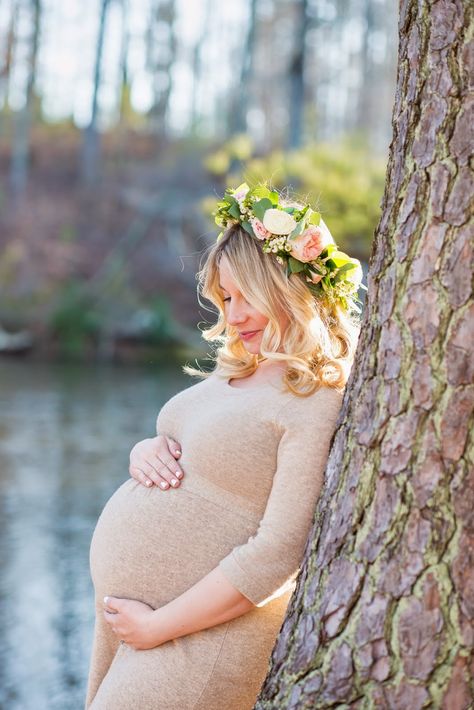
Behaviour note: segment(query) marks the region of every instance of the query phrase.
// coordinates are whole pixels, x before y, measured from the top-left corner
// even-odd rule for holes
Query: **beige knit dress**
[[[182,446],[181,464],[185,474],[178,489],[147,488],[128,477],[107,502],[99,518],[91,542],[90,565],[96,600],[96,618],[86,704],[92,710],[251,710],[267,673],[270,656],[294,587],[321,487],[330,444],[343,396],[331,388],[323,388],[308,397],[298,397],[269,382],[244,389],[233,386],[217,372],[180,392],[163,405],[157,420],[157,430],[176,439]],[[196,583],[218,565],[231,584],[257,606],[244,615],[223,624],[172,640],[148,650],[135,650],[119,641],[103,617],[104,595],[141,600],[155,608],[165,605]]]

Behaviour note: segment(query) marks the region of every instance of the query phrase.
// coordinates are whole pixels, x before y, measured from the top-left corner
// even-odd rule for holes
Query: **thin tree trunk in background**
[[[169,103],[172,87],[172,70],[176,59],[177,43],[174,28],[176,13],[175,0],[158,0],[152,6],[149,30],[147,34],[147,66],[150,73],[153,87],[154,97],[153,105],[149,111],[150,126],[154,134],[159,138],[165,137],[167,130],[167,118]],[[167,26],[167,36],[165,40],[162,28]]]
[[[289,113],[288,146],[291,149],[297,148],[303,141],[303,122],[305,102],[305,79],[304,74],[306,39],[309,22],[308,11],[308,0],[299,0],[296,13],[297,31],[295,34],[295,43],[293,53],[290,59],[289,78]]]
[[[100,153],[100,142],[97,124],[98,110],[98,94],[101,82],[101,69],[107,11],[110,0],[101,0],[101,5],[98,36],[96,47],[96,53],[94,75],[94,83],[91,112],[91,119],[87,127],[84,132],[82,150],[82,178],[84,183],[90,187],[97,183],[99,175]]]
[[[369,288],[355,363],[348,383],[326,472],[326,485],[319,502],[300,577],[272,655],[270,669],[255,707],[260,710],[343,707],[364,708],[468,710],[474,703],[474,449],[473,445],[474,373],[474,302],[472,294],[474,182],[469,164],[472,141],[472,98],[474,6],[460,2],[407,0],[400,7],[398,72],[391,142],[382,209],[369,266]]]
[[[129,7],[128,0],[122,0],[121,4],[122,8],[121,44],[120,57],[120,87],[119,110],[119,126],[124,127],[127,117],[127,113],[130,108],[130,81],[128,71],[128,56],[129,42],[128,19]]]
[[[202,29],[193,49],[193,82],[191,106],[191,134],[198,132],[200,119],[199,118],[198,100],[199,90],[202,80],[203,55],[203,51],[208,34],[208,30],[210,23],[213,0],[206,0],[203,24]]]
[[[249,22],[247,32],[242,58],[241,70],[239,83],[233,92],[233,97],[230,103],[231,110],[229,120],[230,133],[242,133],[247,131],[247,112],[249,107],[250,93],[250,85],[253,77],[254,69],[255,44],[257,27],[257,18],[258,0],[250,0]]]
[[[15,120],[13,138],[10,172],[10,184],[14,200],[21,198],[25,191],[28,177],[31,121],[34,102],[34,98],[41,19],[41,0],[31,0],[30,4],[31,10],[31,24],[32,28],[28,64],[25,103]]]
[[[372,124],[372,95],[374,78],[373,65],[369,50],[370,40],[374,27],[374,15],[373,0],[363,0],[362,5],[362,14],[364,21],[364,28],[360,58],[361,81],[357,97],[357,107],[355,121],[355,127],[359,130],[363,131],[365,130],[370,131]]]
[[[6,40],[4,52],[2,59],[2,65],[0,71],[0,97],[2,97],[4,103],[3,110],[8,110],[8,90],[11,72],[13,52],[16,40],[16,31],[18,15],[18,5],[15,1],[12,5],[8,30]]]

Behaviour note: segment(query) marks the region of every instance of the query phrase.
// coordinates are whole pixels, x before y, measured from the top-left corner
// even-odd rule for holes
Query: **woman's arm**
[[[156,632],[157,644],[205,629],[233,619],[246,613],[256,606],[231,585],[220,569],[216,567],[193,586],[172,601],[154,611],[152,623]]]
[[[155,610],[143,602],[131,599],[112,597],[104,597],[104,617],[119,638],[137,650],[144,650],[156,647],[170,640],[220,624],[242,615],[256,606],[236,589],[226,578],[217,566],[192,587],[167,604]]]

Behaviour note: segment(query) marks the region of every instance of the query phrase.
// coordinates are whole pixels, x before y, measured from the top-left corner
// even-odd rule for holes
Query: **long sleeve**
[[[305,398],[296,397],[284,406],[279,413],[277,423],[282,429],[277,455],[277,465],[265,510],[257,531],[247,542],[234,548],[218,565],[231,584],[255,604],[261,606],[292,580],[299,571],[307,538],[313,521],[316,504],[322,488],[329,449],[342,402],[343,395],[331,388],[326,387]]]

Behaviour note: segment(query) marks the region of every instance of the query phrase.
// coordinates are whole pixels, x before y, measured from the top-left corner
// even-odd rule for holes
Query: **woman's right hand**
[[[137,443],[131,450],[129,472],[134,479],[148,488],[155,484],[165,491],[171,486],[175,488],[179,486],[179,480],[185,474],[175,460],[181,455],[180,446],[173,438],[160,434],[153,438],[148,438]]]

